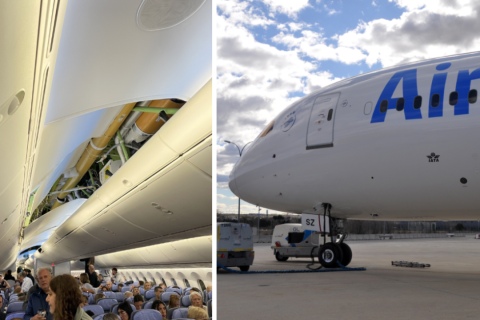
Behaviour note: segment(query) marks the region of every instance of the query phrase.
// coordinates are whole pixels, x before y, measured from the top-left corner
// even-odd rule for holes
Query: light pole
[[[251,141],[244,145],[242,149],[236,144],[233,142],[226,140],[223,141],[229,144],[232,144],[236,146],[239,152],[239,156],[241,157],[244,150],[246,146],[252,142],[254,141]],[[240,198],[238,198],[238,221],[240,224]]]

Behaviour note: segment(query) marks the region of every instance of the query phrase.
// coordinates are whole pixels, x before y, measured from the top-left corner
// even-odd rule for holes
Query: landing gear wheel
[[[325,243],[327,244],[321,246],[319,252],[319,260],[321,265],[326,268],[334,268],[338,267],[337,261],[342,261],[343,257],[343,253],[341,248],[339,245],[329,242],[331,243]]]
[[[275,255],[277,261],[279,261],[283,262],[288,260],[288,257],[286,257],[282,256],[278,251]]]
[[[250,267],[251,266],[239,266],[240,270],[244,272],[248,271]]]
[[[352,251],[350,247],[345,243],[341,243],[340,246],[343,253],[343,259],[339,262],[345,267],[349,265],[352,259]]]

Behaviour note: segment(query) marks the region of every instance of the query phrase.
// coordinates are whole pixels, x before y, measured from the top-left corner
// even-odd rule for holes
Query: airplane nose
[[[229,187],[232,192],[238,197],[240,197],[239,195],[235,177],[236,169],[237,166],[235,165],[232,170],[229,176]]]

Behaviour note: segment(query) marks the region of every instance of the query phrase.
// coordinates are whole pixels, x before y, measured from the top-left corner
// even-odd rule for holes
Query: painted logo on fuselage
[[[440,155],[436,155],[435,153],[430,153],[432,154],[428,156],[427,154],[428,162],[439,162],[439,159]]]
[[[403,97],[404,101],[403,108],[406,120],[422,119],[422,115],[420,108],[414,109],[414,99],[418,96],[417,77],[417,69],[410,69],[396,72],[388,82],[382,92],[377,102],[372,116],[371,123],[384,122],[386,114],[388,110],[397,108],[397,100],[401,98],[392,98],[393,95],[400,81],[403,80]],[[471,80],[480,79],[480,68],[473,70],[470,74],[469,70],[460,70],[458,73],[455,92],[456,91],[458,95],[458,100],[454,107],[454,116],[469,114],[469,106],[468,95],[470,90]],[[432,81],[428,103],[428,118],[443,117],[443,103],[445,92],[445,86],[448,72],[434,74]],[[448,69],[452,63],[442,63],[436,66],[436,70],[442,71]],[[388,108],[382,112],[380,107],[383,100],[388,101]],[[440,102],[436,107],[432,106],[432,97],[437,94],[440,95],[435,97]]]
[[[281,127],[283,132],[287,132],[294,124],[296,120],[296,116],[295,111],[292,111],[283,118],[283,122]]]

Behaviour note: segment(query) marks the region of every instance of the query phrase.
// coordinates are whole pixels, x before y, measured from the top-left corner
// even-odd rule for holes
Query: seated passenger
[[[144,285],[144,281],[139,281],[139,286],[143,286]]]
[[[103,275],[99,274],[98,274],[97,278],[98,278],[99,283],[102,283],[103,281]]]
[[[26,294],[24,293],[20,293],[16,296],[18,297],[18,301],[25,301],[26,299]]]
[[[207,292],[208,294],[211,290],[212,292],[212,286],[211,285],[206,287]]]
[[[19,281],[22,282],[21,288],[21,292],[26,293],[28,293],[29,289],[33,286],[33,282],[32,281],[27,275],[25,271],[23,271],[17,276]]]
[[[88,275],[85,273],[81,273],[80,278],[80,284],[81,284],[80,288],[82,292],[87,292],[93,294],[95,293],[94,287],[90,284],[90,281]]]
[[[162,319],[167,319],[167,308],[164,302],[160,300],[155,300],[152,305],[152,309],[160,312],[162,316]]]
[[[159,287],[155,287],[154,291],[155,295],[156,296],[149,300],[150,301],[161,300],[161,294],[164,292],[163,288]]]
[[[55,277],[50,281],[50,290],[46,300],[49,304],[50,310],[54,317],[54,319],[69,320],[91,320],[91,319],[80,306],[82,294],[78,288],[78,285],[74,277],[68,274],[63,274]]]
[[[117,289],[118,292],[121,292],[123,287],[125,286],[122,284],[118,284]]]
[[[99,302],[97,301],[106,297],[103,293],[99,293],[95,295],[95,302],[96,304]]]
[[[2,295],[0,295],[0,320],[5,320],[6,316],[6,314],[4,312],[3,300],[4,300]]]
[[[118,307],[117,311],[119,316],[120,316],[121,320],[129,320],[131,315],[133,311],[129,302],[128,301],[124,301],[124,302],[119,304]]]
[[[188,313],[187,316],[189,319],[202,320],[207,320],[209,319],[208,314],[204,309],[197,307],[191,307],[188,309]]]
[[[162,287],[164,290],[165,291],[167,287],[166,284],[162,283],[161,282],[160,287]]]
[[[144,299],[142,295],[138,294],[134,296],[134,305],[136,309],[137,310],[141,310],[142,306],[144,302]]]
[[[129,291],[126,291],[124,294],[124,298],[125,300],[131,297],[133,297],[133,293]]]
[[[103,317],[103,320],[118,320],[117,314],[116,316],[114,313],[108,312],[110,313],[106,313]]]
[[[22,293],[21,292],[21,286],[17,285],[14,287],[14,294]]]
[[[135,289],[134,287],[132,291],[133,295],[134,296],[140,294],[140,292],[139,288],[135,287]]]
[[[171,295],[170,295],[168,307],[170,309],[178,307],[180,307],[180,300],[178,296],[179,295],[173,294]]]
[[[190,293],[195,292],[197,292],[201,294],[201,292],[198,288],[194,288],[194,287],[190,289]]]
[[[190,293],[189,298],[191,302],[191,306],[196,307],[203,308],[208,314],[208,310],[207,306],[204,306],[202,297],[200,293],[194,291]]]
[[[10,288],[10,286],[8,282],[2,278],[2,276],[0,273],[0,289],[3,291],[5,291]]]
[[[79,305],[82,307],[83,309],[83,307],[88,305],[88,297],[82,294],[82,303]]]
[[[151,289],[151,283],[149,282],[145,282],[144,287],[145,292]]]

